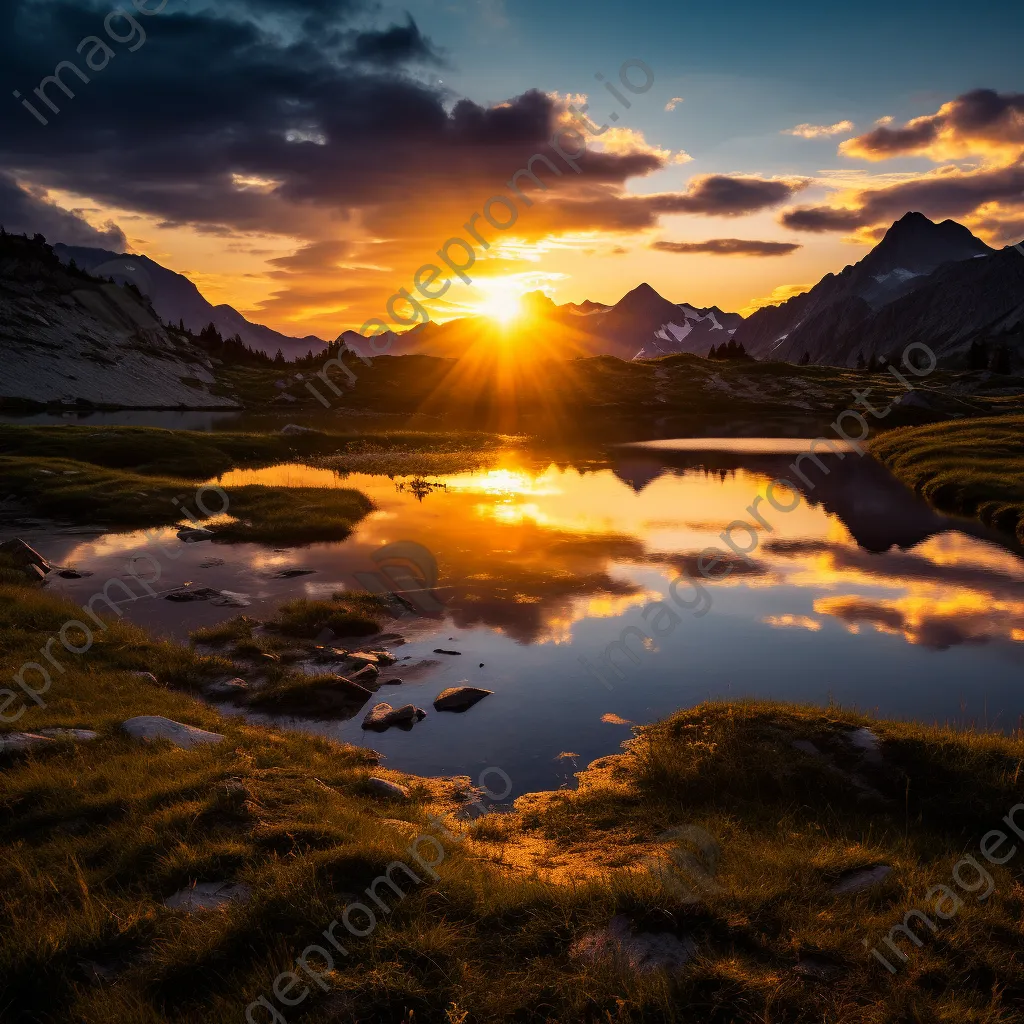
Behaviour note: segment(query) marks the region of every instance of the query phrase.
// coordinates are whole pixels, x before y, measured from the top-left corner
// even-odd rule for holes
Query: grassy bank
[[[279,433],[208,433],[144,428],[55,426],[31,427],[0,425],[0,473],[4,495],[13,496],[31,514],[131,528],[187,523],[175,499],[197,519],[205,519],[194,498],[199,484],[235,468],[257,468],[284,462],[300,462],[344,472],[403,474],[458,472],[489,464],[511,439],[495,435],[403,432],[357,435],[323,432],[283,435]],[[297,544],[344,539],[374,505],[358,490],[342,488],[279,488],[251,485],[230,488],[229,518],[201,524],[214,532],[218,540]],[[221,501],[211,493],[205,500],[212,513],[219,511]]]
[[[372,753],[221,717],[190,694],[227,667],[221,659],[151,640],[134,627],[112,624],[86,656],[64,655],[45,708],[32,706],[14,728],[77,727],[96,729],[100,739],[0,759],[0,1018],[44,1022],[236,1022],[263,995],[290,1021],[438,1022],[786,1022],[1010,1024],[1024,1012],[1024,973],[1020,961],[1024,853],[990,870],[995,888],[985,901],[958,889],[963,906],[916,947],[900,938],[909,959],[893,977],[868,952],[914,907],[930,911],[929,888],[951,882],[951,871],[1019,800],[1022,739],[869,721],[851,713],[763,704],[704,705],[641,731],[626,753],[599,761],[582,777],[580,790],[523,797],[512,815],[488,815],[475,824],[446,818],[447,836],[425,816],[455,811],[463,784],[405,778],[380,770]],[[416,834],[439,836],[445,855],[435,879],[379,891],[391,912],[363,939],[339,931],[348,954],[319,985],[300,975],[301,1006],[285,1007],[273,994],[274,979],[310,944],[397,859],[414,865],[407,850]],[[572,944],[622,914],[639,930],[688,937],[698,955],[675,975],[576,959]],[[8,679],[77,610],[37,590],[0,584],[0,674]],[[155,713],[227,735],[224,743],[188,750],[136,744],[118,730],[124,718]],[[191,882],[242,882],[253,889],[250,901],[191,916],[163,907],[164,898]],[[860,894],[832,891],[848,870],[879,863],[893,868],[884,882]],[[376,796],[368,779],[381,774],[409,785],[408,802]],[[685,885],[643,867],[674,849]],[[880,740],[877,755],[857,750],[852,729],[868,724]],[[825,963],[826,984],[794,969]],[[159,684],[128,674],[151,670]]]
[[[975,517],[1024,541],[1024,416],[1014,415],[943,423],[891,431],[872,440],[870,451],[897,476],[939,509],[949,513]]]

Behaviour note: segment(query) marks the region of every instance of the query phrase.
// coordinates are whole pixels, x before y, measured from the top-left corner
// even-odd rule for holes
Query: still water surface
[[[228,491],[242,485],[356,487],[378,506],[347,541],[280,550],[253,545],[183,544],[171,529],[157,532],[171,557],[162,557],[162,591],[189,582],[245,595],[249,615],[268,616],[286,599],[324,596],[356,585],[355,573],[375,570],[371,553],[392,541],[411,540],[429,549],[438,561],[442,619],[414,618],[394,624],[409,640],[394,651],[415,666],[402,688],[385,688],[376,699],[416,703],[432,713],[409,732],[362,733],[358,718],[344,722],[284,721],[382,751],[389,766],[422,774],[478,774],[485,766],[499,766],[512,778],[516,793],[572,783],[572,773],[629,738],[629,724],[648,722],[707,698],[752,696],[852,706],[890,716],[1013,728],[1024,709],[1020,683],[1024,654],[1024,559],[978,525],[938,516],[868,458],[831,459],[830,469],[788,514],[760,505],[772,530],[760,529],[751,565],[736,559],[728,579],[706,585],[712,606],[701,618],[680,610],[677,628],[615,659],[620,670],[587,671],[628,626],[651,632],[641,610],[666,598],[670,584],[735,520],[753,521],[747,506],[792,462],[793,454],[748,445],[740,451],[622,449],[611,459],[557,465],[510,453],[494,470],[438,478],[435,487],[410,489],[408,481],[289,465],[228,473],[217,481]],[[83,603],[106,579],[125,573],[128,557],[154,549],[141,533],[94,535],[23,526],[17,531],[56,562],[96,574],[57,585]],[[240,612],[203,603],[180,605],[157,598],[123,605],[126,617],[176,638]],[[430,701],[444,687],[464,681],[496,691],[464,715],[433,714]],[[272,578],[289,566],[316,570],[293,580]],[[460,656],[436,655],[437,646],[462,652]],[[733,535],[745,546],[749,533],[738,528]]]

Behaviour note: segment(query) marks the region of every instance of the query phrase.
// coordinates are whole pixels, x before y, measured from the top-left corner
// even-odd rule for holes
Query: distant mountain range
[[[188,330],[196,334],[212,322],[224,338],[238,336],[251,348],[274,357],[279,349],[288,360],[324,349],[325,341],[313,335],[302,338],[289,337],[267,327],[249,321],[229,304],[213,305],[200,292],[196,285],[185,276],[170,270],[143,255],[121,254],[99,248],[69,246],[58,243],[52,247],[65,266],[73,259],[77,266],[89,273],[114,280],[118,284],[132,282],[149,298],[155,311],[163,322],[176,326],[182,321]]]
[[[1024,363],[1024,256],[1013,246],[997,252],[951,219],[938,224],[913,211],[894,223],[867,257],[835,274],[828,274],[811,289],[779,305],[760,308],[748,318],[713,307],[704,308],[668,300],[643,282],[612,305],[591,301],[558,305],[540,291],[523,297],[530,316],[504,330],[518,332],[536,355],[557,359],[594,355],[612,355],[624,359],[644,359],[679,353],[707,354],[711,347],[733,340],[758,360],[853,366],[916,341],[927,343],[945,362],[962,363],[973,343],[990,352],[1006,347],[1015,366]],[[322,350],[325,341],[315,336],[293,338],[249,321],[230,305],[211,305],[189,279],[163,267],[147,257],[58,244],[53,248],[62,261],[119,282],[133,281],[162,319],[197,332],[212,322],[224,337],[239,336],[248,346],[272,356],[280,349],[288,359]],[[491,352],[498,327],[484,316],[470,316],[440,324],[431,322],[388,336],[390,355],[419,354],[456,358]],[[345,331],[341,339],[366,351],[357,332]]]

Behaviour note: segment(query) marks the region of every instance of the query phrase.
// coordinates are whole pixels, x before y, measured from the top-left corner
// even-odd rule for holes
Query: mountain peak
[[[892,224],[876,247],[863,261],[872,263],[872,272],[880,268],[887,271],[898,267],[918,273],[929,272],[943,263],[962,260],[994,251],[962,225],[949,219],[937,224],[921,213],[913,210]]]

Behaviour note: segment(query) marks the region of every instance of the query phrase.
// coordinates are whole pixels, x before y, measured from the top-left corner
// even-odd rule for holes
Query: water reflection
[[[510,454],[496,470],[415,482],[290,465],[228,473],[216,481],[227,490],[244,485],[357,487],[378,506],[346,542],[274,549],[252,545],[183,545],[165,530],[160,539],[177,558],[165,562],[161,589],[189,581],[247,595],[250,615],[268,616],[282,601],[356,586],[357,573],[375,570],[371,555],[385,544],[414,540],[436,556],[445,619],[417,621],[404,650],[413,661],[429,659],[435,646],[456,647],[469,657],[436,661],[407,685],[435,690],[464,680],[496,692],[467,716],[433,715],[410,734],[373,736],[395,766],[431,773],[471,772],[474,766],[501,764],[523,789],[549,785],[566,772],[554,759],[560,751],[576,751],[581,763],[614,749],[625,733],[609,723],[647,721],[710,696],[753,695],[827,703],[830,699],[925,720],[971,717],[1012,725],[1023,708],[1017,686],[1024,645],[1024,562],[1013,545],[989,534],[982,526],[940,516],[867,458],[831,459],[792,512],[772,515],[750,563],[737,558],[727,579],[709,584],[714,608],[651,647],[611,693],[600,692],[576,659],[595,656],[627,626],[643,624],[639,609],[666,596],[669,584],[683,569],[695,574],[697,557],[737,518],[792,461],[792,454],[755,452],[666,452],[623,449],[611,459],[558,465]],[[100,580],[124,572],[127,557],[147,546],[141,533],[88,538],[51,531],[21,532],[50,558],[95,572],[93,579],[59,582],[73,597],[84,602]],[[126,616],[178,638],[238,611],[199,604],[181,606],[157,599],[124,606]],[[306,726],[354,742],[365,742],[357,721]],[[313,575],[280,580],[281,569],[300,565],[317,570]],[[408,697],[429,702],[432,692]]]

